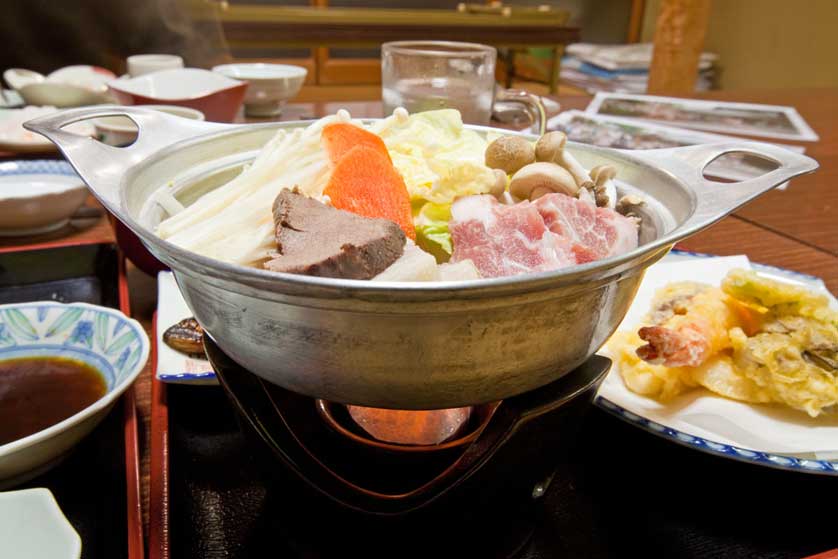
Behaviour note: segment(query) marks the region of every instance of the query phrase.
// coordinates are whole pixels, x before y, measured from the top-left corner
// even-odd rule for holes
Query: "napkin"
[[[633,393],[625,386],[615,364],[600,389],[598,395],[639,416],[677,430],[715,442],[767,453],[826,460],[838,458],[838,417],[827,415],[812,419],[805,413],[777,404],[754,405],[723,398],[703,388],[696,388],[665,403]],[[642,318],[648,311],[654,291],[669,282],[691,280],[718,285],[730,269],[751,266],[745,256],[726,257],[666,259],[648,269],[634,301],[619,330],[637,329]],[[806,286],[812,289],[828,292],[821,281],[763,268],[756,268],[760,273],[779,280]]]
[[[216,385],[217,380],[211,366],[207,360],[194,358],[171,348],[163,340],[163,334],[168,328],[182,320],[193,316],[182,296],[172,273],[167,271],[158,273],[158,296],[156,337],[157,351],[157,362],[156,375],[159,380],[170,383],[197,384]]]

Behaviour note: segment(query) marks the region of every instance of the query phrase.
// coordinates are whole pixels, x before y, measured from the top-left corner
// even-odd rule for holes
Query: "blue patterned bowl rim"
[[[71,352],[82,351],[91,356],[99,354],[99,359],[108,361],[104,354],[107,332],[104,339],[90,328],[80,328],[81,323],[96,323],[96,328],[106,324],[110,328],[110,317],[114,318],[113,337],[124,330],[121,336],[111,339],[110,348],[123,351],[117,358],[117,365],[125,368],[119,379],[113,377],[109,379],[107,371],[99,371],[104,375],[109,386],[105,395],[89,406],[60,422],[28,436],[0,446],[0,458],[46,440],[99,413],[113,404],[132,384],[143,369],[149,357],[150,343],[148,336],[140,324],[117,309],[84,303],[63,303],[52,301],[33,302],[0,305],[0,361],[10,348],[17,348],[16,353],[27,355],[26,347],[32,346],[32,354],[48,355],[52,349],[57,353],[71,343],[91,348],[95,344],[100,344],[101,352],[69,345]],[[32,325],[14,324],[13,329],[24,339],[25,343],[3,344],[11,334],[6,326],[22,315],[13,311],[30,310],[35,308],[38,321],[43,321],[51,309],[58,308],[64,310],[48,329],[44,337],[68,332],[64,343],[31,344],[39,338]],[[78,320],[85,316],[85,311],[91,311],[92,321]],[[127,357],[123,357],[134,342],[138,343]],[[58,321],[63,323],[56,327]],[[112,360],[116,352],[112,352]]]
[[[0,162],[0,176],[27,175],[37,174],[40,175],[57,175],[78,177],[80,181],[81,179],[72,167],[67,161],[63,160],[36,159],[34,160],[13,160]]]
[[[772,468],[807,473],[838,476],[838,461],[826,460],[808,459],[753,450],[720,443],[674,429],[638,415],[601,396],[596,396],[595,403],[598,407],[627,422],[668,440],[687,447],[726,458]],[[773,266],[751,262],[752,267],[756,270],[797,279],[814,286],[824,286],[820,278],[799,272]],[[675,255],[699,258],[717,257],[715,255],[674,249],[670,252]]]

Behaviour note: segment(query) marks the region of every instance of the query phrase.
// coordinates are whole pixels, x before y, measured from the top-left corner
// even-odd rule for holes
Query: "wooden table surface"
[[[754,261],[796,270],[823,278],[832,293],[838,293],[838,221],[833,214],[838,210],[838,113],[838,89],[719,92],[703,94],[709,98],[796,106],[803,116],[822,138],[819,142],[804,144],[808,154],[820,162],[822,168],[813,175],[793,180],[788,190],[771,192],[709,229],[680,244],[683,249],[722,255],[746,254]],[[141,487],[143,495],[143,512],[147,528],[151,389],[150,364],[136,383],[138,412],[141,422]],[[156,305],[156,280],[129,265],[129,281],[133,314],[148,328]],[[283,119],[314,118],[346,106],[355,117],[381,116],[381,104],[377,102],[354,102],[350,103],[318,103],[289,105]],[[559,97],[563,109],[584,108],[589,101],[588,97]]]

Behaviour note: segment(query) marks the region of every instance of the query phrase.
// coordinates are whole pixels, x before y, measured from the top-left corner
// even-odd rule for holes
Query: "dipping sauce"
[[[4,360],[0,361],[0,445],[17,440],[53,425],[77,413],[103,396],[107,389],[104,377],[98,370],[82,362],[73,359],[56,357],[35,357]]]

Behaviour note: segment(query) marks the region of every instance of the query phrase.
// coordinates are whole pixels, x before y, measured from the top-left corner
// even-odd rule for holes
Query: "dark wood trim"
[[[492,26],[482,27],[406,25],[376,25],[329,23],[308,24],[271,22],[253,22],[225,21],[223,27],[226,39],[233,46],[241,47],[262,45],[281,46],[313,46],[328,45],[377,46],[385,42],[396,40],[454,40],[483,43],[506,47],[551,46],[558,44],[567,44],[580,40],[579,27],[531,27],[523,25],[502,27]]]
[[[626,39],[627,43],[637,43],[641,41],[643,23],[646,6],[646,0],[632,0],[627,35]]]

